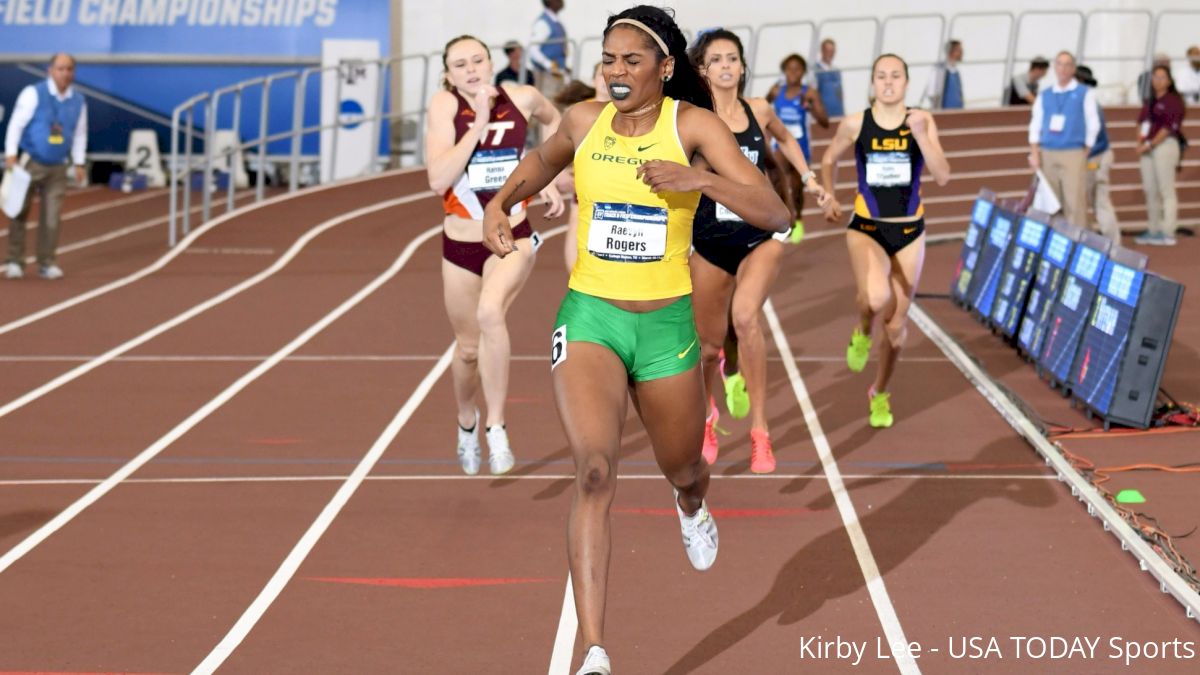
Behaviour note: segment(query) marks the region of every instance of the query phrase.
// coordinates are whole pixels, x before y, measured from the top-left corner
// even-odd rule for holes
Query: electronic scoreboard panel
[[[970,307],[983,319],[990,317],[1004,262],[1019,218],[1012,210],[1005,208],[1003,204],[997,204],[993,215],[992,222],[981,245],[969,288],[967,301]]]
[[[1101,278],[1096,298],[1071,375],[1070,385],[1075,396],[1082,400],[1089,412],[1094,412],[1104,419],[1106,429],[1113,422],[1141,428],[1147,428],[1154,414],[1159,388],[1183,296],[1183,285],[1145,271],[1147,256],[1124,249],[1115,249],[1110,255]]]
[[[1053,308],[1058,299],[1075,244],[1081,235],[1081,229],[1063,220],[1054,222],[1045,239],[1042,252],[1032,284],[1024,316],[1017,334],[1017,347],[1033,359],[1040,353]]]
[[[1108,411],[1116,383],[1117,370],[1127,345],[1144,278],[1145,256],[1133,253],[1141,259],[1124,263],[1115,258],[1108,259],[1104,267],[1090,319],[1085,327],[1076,366],[1069,374],[1068,381],[1074,394],[1102,415]]]
[[[978,258],[980,246],[986,235],[995,207],[995,194],[988,190],[982,190],[976,199],[958,262],[956,266],[951,284],[951,298],[958,303],[965,303],[976,263]]]
[[[1019,322],[1026,308],[1026,301],[1049,228],[1049,215],[1032,211],[1020,220],[1013,245],[1003,266],[991,316],[992,322],[1005,337],[1011,338],[1017,330]]]
[[[1055,383],[1066,383],[1076,357],[1084,328],[1090,314],[1097,287],[1100,282],[1110,241],[1093,233],[1085,232],[1074,250],[1059,298],[1052,308],[1041,355],[1037,362],[1050,376]]]

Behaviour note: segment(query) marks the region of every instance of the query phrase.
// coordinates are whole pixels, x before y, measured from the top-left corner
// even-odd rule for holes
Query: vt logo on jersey
[[[871,149],[877,151],[907,151],[909,146],[909,138],[872,138],[872,142]]]
[[[513,120],[504,122],[490,122],[485,127],[483,135],[480,141],[480,145],[500,145],[506,132],[515,128],[516,124]],[[488,143],[488,134],[492,133],[492,140]]]

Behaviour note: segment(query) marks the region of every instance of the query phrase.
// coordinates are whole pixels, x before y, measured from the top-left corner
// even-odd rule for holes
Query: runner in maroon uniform
[[[445,90],[435,94],[429,105],[426,145],[428,178],[432,189],[443,194],[445,208],[442,273],[446,308],[456,337],[456,352],[452,367],[458,419],[457,455],[466,474],[476,474],[481,466],[475,400],[480,382],[487,406],[486,432],[491,473],[503,474],[515,464],[504,425],[504,404],[507,393],[510,347],[505,315],[532,270],[537,237],[527,222],[524,202],[513,207],[510,213],[519,250],[503,259],[492,255],[481,243],[483,209],[519,162],[526,141],[527,121],[531,116],[541,122],[549,135],[555,131],[561,117],[554,106],[533,87],[507,82],[500,87],[491,86],[493,68],[488,49],[477,38],[462,36],[449,41],[444,52]],[[552,186],[541,192],[550,206],[546,215],[552,217],[562,214],[562,200]]]

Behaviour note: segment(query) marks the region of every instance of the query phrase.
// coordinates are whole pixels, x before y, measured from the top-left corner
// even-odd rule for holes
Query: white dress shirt
[[[543,70],[548,71],[552,69],[552,61],[542,53],[542,46],[550,39],[551,33],[550,24],[543,20],[543,15],[539,14],[533,25],[529,53],[529,61]],[[554,21],[561,23],[558,14],[548,9],[544,9],[544,14]],[[565,41],[562,47],[566,48]]]
[[[28,85],[21,91],[15,103],[6,133],[4,149],[5,156],[17,156],[19,149],[19,144],[25,129],[33,118],[39,102],[37,88],[33,85]],[[86,101],[84,101],[75,130],[71,151],[71,160],[74,165],[81,166],[86,165],[87,129],[87,114]],[[49,90],[60,102],[79,94],[69,85],[65,92],[59,92],[52,79],[47,78]]]
[[[1200,71],[1193,69],[1190,63],[1177,70],[1174,76],[1177,90],[1188,104],[1200,103]]]
[[[1046,94],[1049,90],[1058,93],[1062,93],[1074,90],[1081,85],[1074,78],[1063,88],[1055,78],[1053,87],[1040,89],[1032,109],[1028,140],[1030,144],[1040,144]],[[1089,148],[1094,146],[1100,131],[1099,107],[1093,88],[1087,86],[1083,106],[1085,121],[1085,145]]]

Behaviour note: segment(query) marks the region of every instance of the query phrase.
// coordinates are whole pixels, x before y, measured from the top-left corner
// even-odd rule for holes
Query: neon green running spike
[[[802,219],[797,219],[794,223],[793,227],[789,235],[789,241],[793,244],[800,244],[805,235],[805,229]]]
[[[734,419],[743,419],[748,415],[750,408],[750,403],[744,378],[739,372],[726,377],[724,381],[727,409]]]
[[[888,428],[892,426],[894,419],[890,409],[890,393],[885,392],[872,395],[870,402],[870,413],[869,422],[871,427],[878,428]]]
[[[859,328],[855,328],[852,334],[849,345],[847,349],[847,364],[849,369],[854,373],[860,372],[865,368],[869,355],[872,344],[871,338],[863,333]]]

